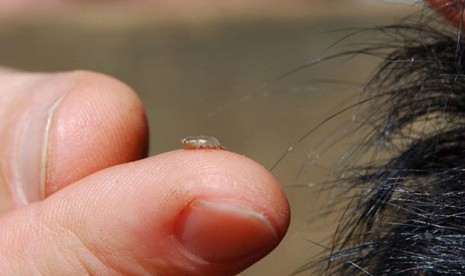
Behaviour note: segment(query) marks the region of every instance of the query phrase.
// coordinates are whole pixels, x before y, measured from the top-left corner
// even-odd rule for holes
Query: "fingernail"
[[[14,140],[14,159],[11,165],[11,181],[9,181],[10,190],[17,204],[22,205],[43,199],[45,194],[45,187],[47,155],[49,141],[50,127],[54,112],[63,98],[63,95],[57,96],[45,95],[39,100],[32,100],[35,104],[24,109],[16,125],[12,136]]]
[[[259,257],[263,256],[278,244],[278,236],[274,228],[264,215],[248,208],[221,202],[215,202],[200,200],[188,205],[181,214],[176,225],[176,234],[179,241],[186,250],[197,258],[207,262],[214,263],[225,262],[240,259],[255,254]]]

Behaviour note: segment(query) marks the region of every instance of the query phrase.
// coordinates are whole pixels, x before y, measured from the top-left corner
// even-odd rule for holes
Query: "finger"
[[[33,74],[14,71],[2,70],[0,74],[1,87],[0,92],[0,157],[1,162],[0,173],[0,211],[41,199],[83,177],[106,167],[139,159],[145,156],[147,149],[147,127],[142,105],[133,91],[121,82],[100,74],[82,71],[51,74]]]
[[[15,211],[0,219],[0,270],[8,275],[28,275],[32,273],[59,275],[74,275],[81,273],[104,275],[142,275],[146,274],[163,275],[233,275],[255,262],[276,247],[286,232],[289,222],[289,206],[282,192],[272,176],[260,165],[242,156],[222,150],[178,150],[143,160],[110,168],[87,177],[59,191],[40,203],[29,205]],[[8,263],[8,267],[1,266]]]

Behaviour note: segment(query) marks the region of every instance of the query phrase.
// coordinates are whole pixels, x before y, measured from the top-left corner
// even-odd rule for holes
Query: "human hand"
[[[0,271],[6,275],[28,275],[35,274],[58,275],[96,274],[169,275],[234,275],[264,256],[276,246],[285,234],[289,223],[289,208],[286,198],[269,172],[256,163],[240,155],[222,150],[176,150],[141,160],[147,151],[147,128],[142,105],[130,88],[111,78],[96,73],[80,72],[49,74],[33,74],[0,69],[0,206],[4,213],[0,217]]]

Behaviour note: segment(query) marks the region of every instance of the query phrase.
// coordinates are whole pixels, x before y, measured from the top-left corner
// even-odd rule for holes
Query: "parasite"
[[[180,142],[182,146],[183,149],[226,149],[221,144],[217,138],[212,136],[206,136],[200,135],[202,136],[188,136],[181,139]]]

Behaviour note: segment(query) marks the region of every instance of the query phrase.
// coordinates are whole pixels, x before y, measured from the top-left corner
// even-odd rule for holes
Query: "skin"
[[[465,5],[462,0],[425,0],[429,5],[441,14],[448,20],[454,24],[454,25],[463,29],[463,25],[465,22],[465,18],[463,12]]]
[[[272,175],[260,165],[245,157],[225,150],[186,151],[181,149],[146,158],[148,132],[142,104],[134,92],[123,83],[104,75],[83,71],[48,74],[42,74],[12,71],[1,69],[0,74],[0,181],[3,212],[0,216],[0,271],[6,275],[85,275],[234,275],[257,261],[277,246],[287,230],[290,218],[288,202]],[[58,97],[60,101],[55,105],[48,126],[48,136],[44,138],[44,129],[39,127],[27,133],[27,147],[16,147],[22,128],[28,126],[21,114],[34,113],[38,104]],[[43,198],[23,205],[10,191],[42,186]],[[19,155],[38,156],[37,163]],[[26,175],[20,174],[22,181],[16,181],[19,171]]]

